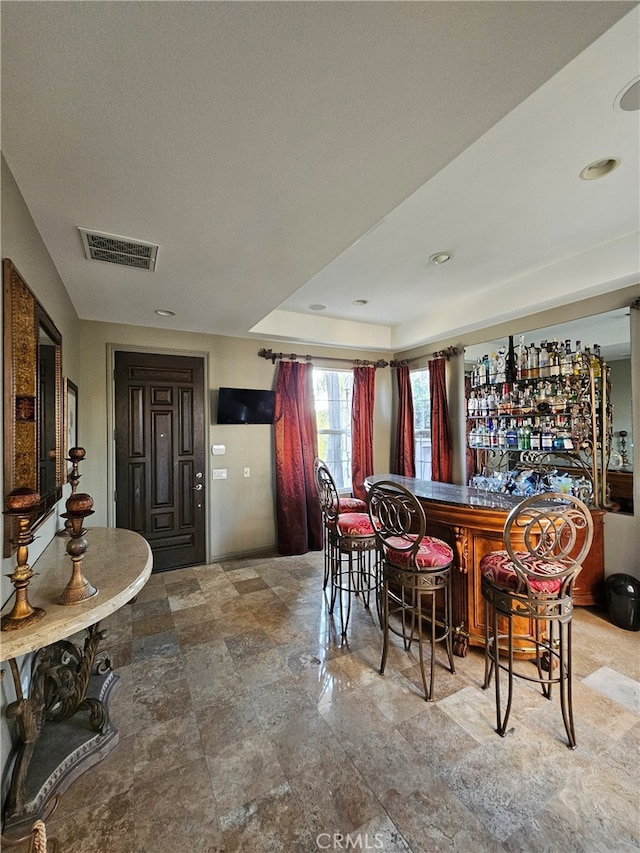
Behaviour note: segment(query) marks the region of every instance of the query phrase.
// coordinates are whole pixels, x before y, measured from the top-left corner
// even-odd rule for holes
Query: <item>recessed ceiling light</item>
[[[175,312],[171,310],[167,309],[156,309],[155,312],[158,315],[162,317],[170,317],[175,316]]]
[[[443,264],[447,262],[452,258],[451,254],[446,252],[439,252],[430,256],[429,259],[430,262],[436,264]]]
[[[353,305],[360,306],[368,304],[368,300],[364,299],[357,299],[353,301]]]
[[[620,159],[613,157],[601,159],[593,162],[580,171],[580,178],[587,181],[598,179],[605,176],[615,170],[620,164]]]
[[[614,108],[624,111],[636,111],[640,109],[640,77],[636,77],[621,90],[616,97],[614,103]]]
[[[320,311],[325,310],[327,306],[323,304],[310,304],[309,308],[314,311]]]

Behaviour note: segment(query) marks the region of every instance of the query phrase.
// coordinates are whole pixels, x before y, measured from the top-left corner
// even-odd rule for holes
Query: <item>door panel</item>
[[[135,530],[147,538],[153,551],[155,571],[202,563],[205,559],[205,531],[204,364],[201,358],[122,352],[115,352],[116,445],[116,525]]]

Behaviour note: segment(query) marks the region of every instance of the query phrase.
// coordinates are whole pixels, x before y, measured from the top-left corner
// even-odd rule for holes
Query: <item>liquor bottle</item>
[[[561,361],[560,370],[562,376],[567,376],[571,375],[573,371],[572,362],[573,358],[571,350],[571,341],[567,338],[564,345],[564,350]]]
[[[506,428],[504,420],[501,420],[499,426],[497,435],[498,439],[498,448],[506,448]]]
[[[599,344],[594,344],[594,352],[592,358],[592,364],[594,376],[596,378],[601,378],[601,349]]]
[[[515,382],[517,378],[517,363],[516,354],[514,348],[514,342],[512,334],[509,338],[509,342],[506,359],[505,368],[505,382],[512,386]]]
[[[530,450],[541,450],[541,432],[536,419],[532,428],[530,438]]]
[[[488,409],[487,398],[484,392],[480,391],[479,393],[477,410],[477,414],[485,418],[488,414]]]
[[[506,447],[509,448],[516,449],[518,446],[518,433],[515,424],[515,420],[512,418],[510,424],[506,432],[505,438],[506,440]]]
[[[517,370],[517,379],[523,379],[527,378],[527,350],[524,342],[525,340],[524,335],[521,335],[519,341],[516,366]]]
[[[482,446],[486,448],[486,447],[490,447],[491,443],[490,433],[489,428],[490,419],[486,426],[481,427],[482,437]]]
[[[557,339],[554,338],[553,343],[552,341],[549,356],[549,375],[552,377],[556,377],[560,375],[560,356]]]
[[[535,344],[531,344],[527,351],[527,369],[529,378],[538,378],[539,374],[539,351]]]
[[[493,387],[490,387],[489,392],[486,396],[487,402],[487,410],[489,415],[496,415],[498,408],[498,400],[497,396]]]
[[[498,370],[497,355],[494,351],[490,355],[488,365],[488,380],[489,384],[494,385],[496,384],[498,376]]]
[[[574,446],[573,439],[567,423],[566,418],[562,418],[559,426],[558,433],[562,441],[564,451],[565,450],[573,450]]]
[[[525,436],[523,423],[521,418],[518,422],[517,437],[517,446],[519,450],[525,450]]]
[[[486,368],[483,359],[480,357],[478,357],[476,367],[477,387],[481,387],[486,384]]]
[[[489,446],[493,448],[498,447],[498,439],[497,428],[494,420],[491,417],[488,422]]]
[[[508,382],[504,382],[502,388],[502,393],[498,405],[498,409],[501,414],[510,413],[513,407],[513,401]]]
[[[573,375],[577,376],[581,373],[583,365],[581,342],[580,340],[576,340],[576,349],[574,353],[572,359],[573,371],[572,369]]]
[[[550,367],[550,360],[549,351],[547,347],[547,341],[542,341],[541,344],[539,354],[539,377],[546,378],[551,374],[549,373]]]
[[[551,451],[553,448],[553,444],[554,434],[550,423],[547,419],[544,424],[542,429],[541,438],[541,449],[544,451]]]
[[[467,408],[468,413],[469,417],[473,417],[477,414],[478,404],[475,392],[471,391],[468,401]]]
[[[531,437],[532,429],[531,422],[528,418],[524,424],[523,428],[524,432],[524,447],[523,449],[527,450],[531,449]]]

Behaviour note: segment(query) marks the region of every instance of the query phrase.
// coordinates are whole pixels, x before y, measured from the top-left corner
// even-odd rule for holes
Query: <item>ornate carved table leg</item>
[[[85,770],[105,757],[118,742],[118,733],[109,720],[108,703],[120,679],[112,671],[109,659],[98,655],[98,645],[104,635],[97,623],[87,629],[83,648],[66,640],[55,643],[40,650],[33,656],[29,697],[23,697],[18,669],[14,659],[10,662],[15,685],[17,700],[7,707],[7,717],[15,721],[20,742],[4,816],[4,824],[8,828],[30,823],[41,815],[54,793],[61,793]]]

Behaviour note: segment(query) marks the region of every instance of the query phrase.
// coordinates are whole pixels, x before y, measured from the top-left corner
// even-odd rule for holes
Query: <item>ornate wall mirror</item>
[[[3,260],[4,403],[4,495],[15,488],[25,486],[37,490],[42,498],[33,524],[37,523],[61,497],[65,474],[62,417],[62,337],[57,328],[10,260]],[[4,556],[10,556],[12,549],[11,541],[14,537],[11,520],[5,516],[4,535]]]

